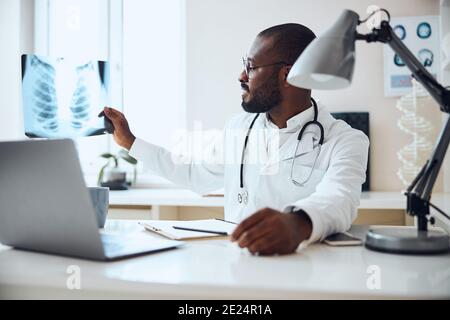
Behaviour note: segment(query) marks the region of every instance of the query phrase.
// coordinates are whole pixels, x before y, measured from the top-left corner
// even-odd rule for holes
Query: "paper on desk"
[[[231,234],[237,225],[219,220],[213,219],[207,219],[205,220],[192,220],[188,221],[172,220],[147,220],[140,223],[147,231],[154,232],[173,240],[182,240],[202,238],[219,237],[223,235],[209,233],[174,229],[173,226],[221,232],[225,232],[229,235]]]

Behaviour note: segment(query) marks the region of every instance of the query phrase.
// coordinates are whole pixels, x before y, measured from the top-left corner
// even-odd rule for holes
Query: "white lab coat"
[[[310,179],[301,187],[294,185],[291,181],[291,166],[299,132],[305,123],[313,119],[314,115],[312,107],[288,120],[287,128],[279,130],[262,114],[258,117],[250,134],[246,152],[243,180],[248,194],[248,204],[240,204],[237,199],[240,191],[240,167],[242,150],[246,133],[255,114],[243,113],[236,116],[229,121],[224,130],[223,139],[211,149],[213,161],[200,161],[190,160],[186,163],[184,158],[175,155],[164,148],[136,139],[130,150],[130,155],[142,161],[157,174],[179,185],[201,193],[206,193],[225,187],[225,219],[238,222],[263,208],[268,207],[284,212],[303,209],[311,219],[313,228],[311,237],[303,245],[320,240],[333,233],[346,231],[356,217],[361,191],[361,186],[365,179],[369,143],[368,139],[361,131],[353,129],[343,121],[334,119],[327,109],[319,104],[319,114],[318,119],[324,128],[325,135],[323,144]],[[318,131],[316,127],[308,127],[299,144],[293,172],[294,179],[301,182],[310,174],[318,148]]]

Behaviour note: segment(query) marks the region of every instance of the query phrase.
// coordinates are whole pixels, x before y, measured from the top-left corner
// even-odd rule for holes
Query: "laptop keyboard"
[[[102,234],[101,236],[103,247],[105,250],[106,256],[110,257],[114,257],[122,255],[132,254],[144,251],[142,247],[137,243],[135,239],[125,236],[106,234]]]
[[[126,249],[131,247],[132,246],[128,243],[127,242],[126,237],[122,236],[107,234],[101,234],[101,239],[107,256],[114,256],[118,255],[126,250]]]
[[[153,239],[150,243],[149,239],[144,238],[140,237],[123,235],[109,234],[101,233],[101,239],[104,247],[105,255],[110,258],[114,258],[139,254],[147,252],[157,251],[174,247],[180,244],[180,242],[168,240]]]

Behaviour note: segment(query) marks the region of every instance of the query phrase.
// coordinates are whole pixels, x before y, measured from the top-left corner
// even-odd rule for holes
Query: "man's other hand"
[[[269,208],[265,208],[255,213],[240,223],[231,236],[231,241],[236,241],[241,248],[246,248],[253,254],[267,255],[280,254],[287,254],[295,252],[299,244],[310,237],[312,230],[312,224],[310,219],[307,214],[302,211],[297,213],[283,213]]]

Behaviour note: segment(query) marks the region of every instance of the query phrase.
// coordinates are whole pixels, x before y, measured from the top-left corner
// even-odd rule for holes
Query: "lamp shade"
[[[291,85],[307,89],[338,89],[346,87],[350,85],[353,74],[355,58],[355,50],[356,28],[358,24],[359,18],[358,14],[353,11],[345,10],[332,27],[323,34],[312,41],[300,56],[290,70],[287,80]]]

